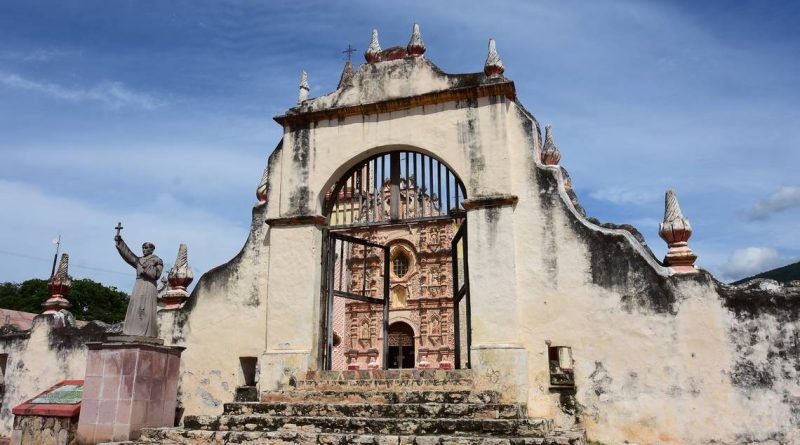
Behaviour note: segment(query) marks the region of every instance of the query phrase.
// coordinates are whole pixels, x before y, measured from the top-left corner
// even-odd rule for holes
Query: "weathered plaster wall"
[[[85,372],[87,348],[86,341],[101,341],[105,335],[104,328],[91,323],[81,328],[66,327],[53,328],[51,319],[48,315],[35,318],[31,329],[22,333],[0,335],[0,354],[9,354],[4,377],[5,391],[2,396],[2,405],[0,409],[0,436],[10,437],[12,431],[14,416],[10,411],[16,406],[63,380],[83,380]]]
[[[235,388],[245,384],[239,357],[260,357],[264,350],[266,330],[266,295],[268,286],[269,242],[268,228],[264,223],[266,205],[262,204],[253,208],[253,222],[250,234],[241,252],[231,261],[204,274],[183,309],[176,311],[163,311],[159,313],[160,334],[166,344],[186,347],[181,357],[181,376],[177,401],[187,414],[219,414],[222,410],[222,404],[234,400]],[[279,158],[279,151],[272,159]]]
[[[748,300],[756,308],[778,297],[771,310],[756,309],[736,315],[726,293],[730,291],[705,272],[687,275],[671,275],[625,232],[605,230],[580,218],[564,193],[559,170],[538,166],[529,170],[530,190],[515,208],[515,231],[519,232],[517,247],[522,340],[529,354],[529,414],[557,418],[566,425],[576,416],[587,428],[590,437],[607,443],[620,443],[626,440],[638,443],[746,443],[776,439],[784,443],[796,443],[800,418],[797,414],[800,389],[798,358],[790,358],[798,328],[797,299],[784,297],[794,291],[779,288]],[[572,346],[575,359],[576,391],[550,391],[547,344]]]

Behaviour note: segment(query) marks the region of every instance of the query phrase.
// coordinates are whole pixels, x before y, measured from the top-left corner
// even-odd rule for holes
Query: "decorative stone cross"
[[[347,60],[350,61],[352,56],[352,53],[357,51],[355,50],[357,49],[353,48],[349,43],[348,46],[346,50],[342,51],[342,53],[346,53],[347,55]]]
[[[123,228],[123,227],[119,221],[115,228],[116,230],[116,236],[119,237],[120,235],[120,233]]]

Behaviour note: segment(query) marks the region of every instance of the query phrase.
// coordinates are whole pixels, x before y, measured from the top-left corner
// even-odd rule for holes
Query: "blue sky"
[[[542,124],[552,124],[564,166],[570,171],[578,196],[590,215],[604,221],[635,224],[660,257],[666,248],[657,235],[665,189],[674,189],[696,232],[689,242],[699,256],[698,264],[727,281],[800,259],[800,181],[796,172],[800,161],[800,2],[499,1],[410,2],[50,1],[0,1],[0,282],[48,276],[54,239],[60,232],[71,259],[71,273],[130,290],[134,276],[113,248],[113,226],[121,220],[131,246],[151,239],[167,264],[172,262],[181,241],[189,245],[189,260],[197,275],[234,257],[247,237],[255,186],[282,129],[270,119],[295,104],[300,69],[308,71],[312,97],[334,90],[344,61],[341,51],[351,44],[359,50],[353,59],[360,64],[373,27],[379,30],[382,47],[407,44],[413,22],[419,22],[429,58],[447,72],[481,71],[488,38],[492,37],[523,102]]]

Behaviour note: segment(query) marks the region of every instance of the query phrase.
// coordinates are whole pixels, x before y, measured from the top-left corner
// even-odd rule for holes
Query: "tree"
[[[108,323],[115,323],[124,320],[128,302],[129,296],[112,286],[106,286],[89,279],[73,279],[71,293],[67,296],[73,306],[70,310],[77,320],[98,320]],[[49,296],[46,280],[38,279],[32,279],[19,283],[0,283],[0,307],[13,310],[36,313],[41,313],[42,305]]]

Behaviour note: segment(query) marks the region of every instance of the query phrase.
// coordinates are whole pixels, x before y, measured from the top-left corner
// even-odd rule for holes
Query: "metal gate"
[[[389,274],[390,260],[388,247],[359,238],[329,231],[324,248],[325,269],[324,294],[326,298],[324,364],[323,369],[332,369],[334,311],[337,304],[343,304],[348,301],[355,301],[382,306],[382,368],[387,369],[388,346]]]
[[[455,353],[455,369],[465,369],[471,367],[471,313],[469,291],[469,271],[467,249],[467,223],[465,218],[452,241],[451,252],[452,256],[453,284],[454,341]]]

